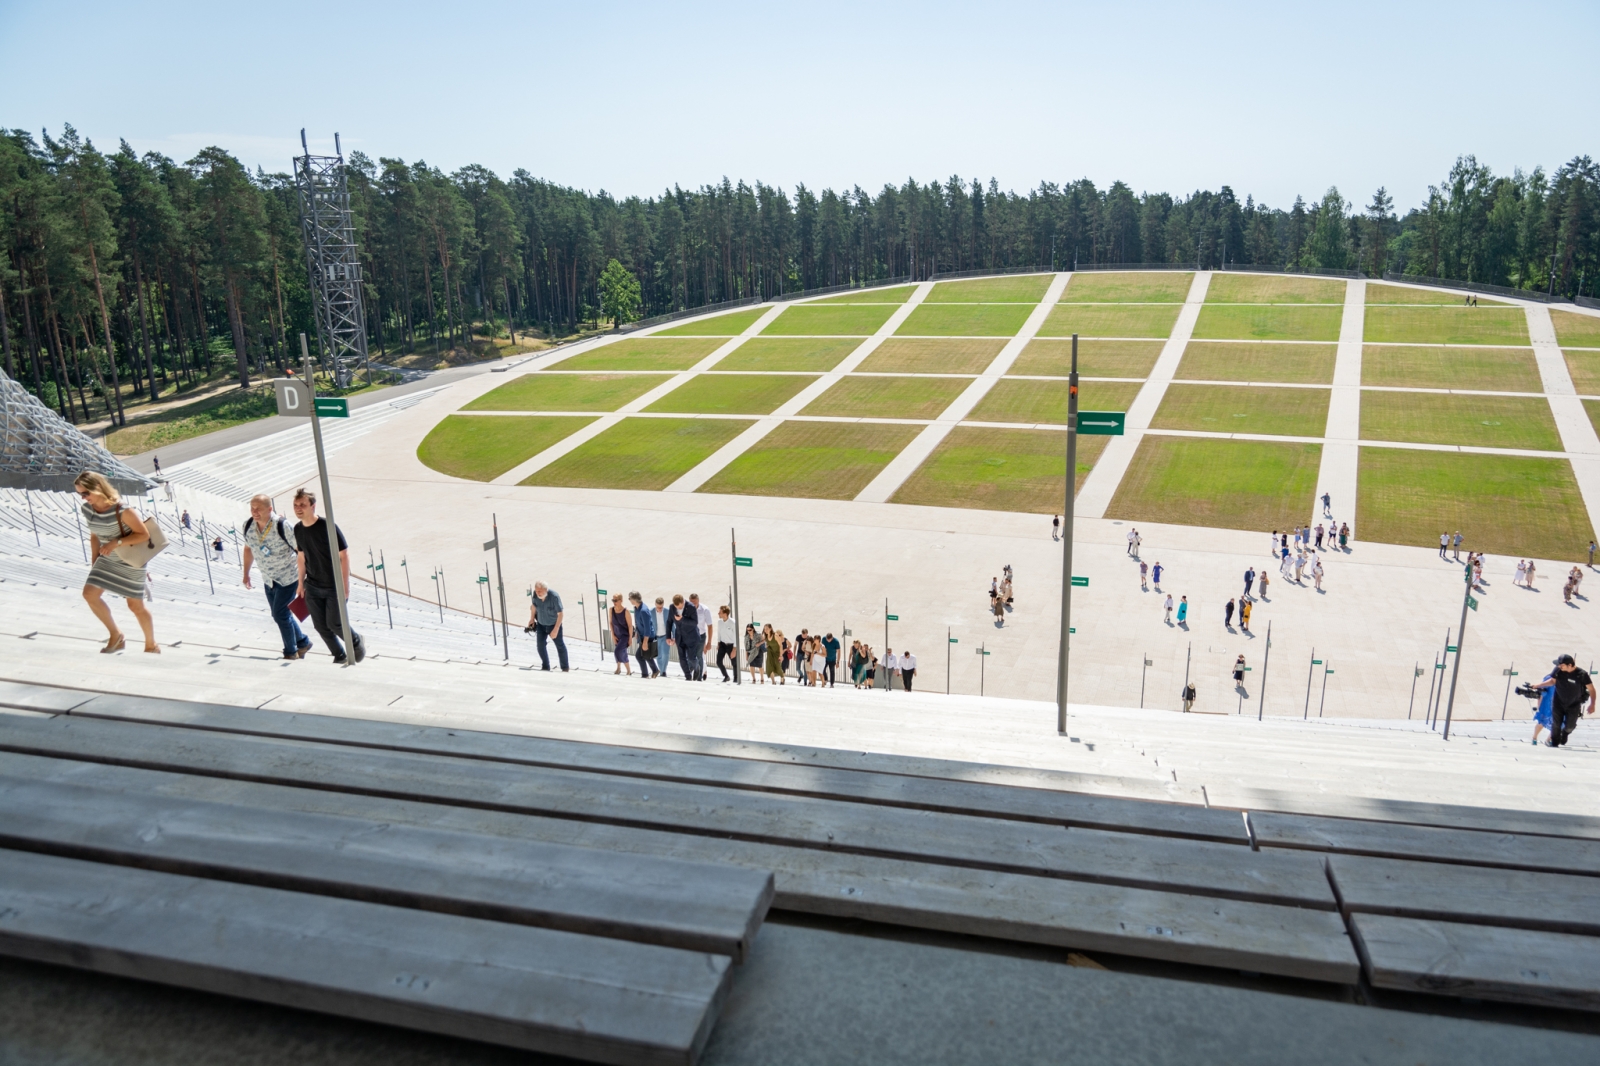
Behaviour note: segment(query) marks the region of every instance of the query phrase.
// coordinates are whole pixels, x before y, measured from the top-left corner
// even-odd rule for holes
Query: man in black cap
[[[1547,745],[1552,748],[1564,745],[1570,733],[1575,727],[1581,713],[1594,714],[1596,707],[1596,688],[1590,674],[1577,666],[1573,655],[1565,654],[1555,660],[1555,671],[1549,679],[1533,686],[1537,688],[1553,688],[1550,735]],[[1582,711],[1586,698],[1588,703],[1587,712]]]

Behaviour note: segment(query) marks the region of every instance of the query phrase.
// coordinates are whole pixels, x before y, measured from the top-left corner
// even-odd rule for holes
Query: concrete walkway
[[[1315,521],[1323,517],[1321,498],[1325,492],[1331,497],[1332,513],[1353,524],[1358,480],[1363,341],[1366,280],[1350,279],[1347,285],[1328,413],[1321,453],[1321,462],[1312,512]]]
[[[1546,397],[1585,504],[1592,528],[1600,534],[1600,438],[1577,392],[1555,333],[1548,305],[1530,304],[1525,307],[1529,332]]]

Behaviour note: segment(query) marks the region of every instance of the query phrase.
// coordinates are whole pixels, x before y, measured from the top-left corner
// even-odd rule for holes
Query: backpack
[[[276,529],[280,538],[286,546],[294,547],[288,541],[285,532],[285,519],[281,516],[276,519]],[[254,520],[253,516],[246,519],[243,528],[243,532],[248,533],[252,526]]]
[[[1185,687],[1181,695],[1181,699],[1187,701],[1192,701],[1196,699],[1196,688],[1192,684]]]

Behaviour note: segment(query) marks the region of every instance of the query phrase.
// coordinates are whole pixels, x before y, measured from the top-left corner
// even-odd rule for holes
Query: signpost
[[[1512,684],[1511,679],[1518,675],[1518,672],[1514,671],[1514,660],[1510,667],[1502,671],[1503,675],[1507,677],[1505,696],[1503,700],[1502,715],[1502,720],[1504,720],[1506,714],[1509,698],[1509,694]]]
[[[1458,644],[1449,650],[1456,652],[1456,657],[1452,668],[1449,694],[1446,705],[1443,739],[1448,741],[1461,656],[1459,652],[1460,646],[1464,644],[1468,608],[1476,609],[1476,601],[1471,595],[1473,584],[1473,566],[1469,563],[1464,566],[1464,578],[1465,588],[1459,633],[1457,637]]]
[[[484,543],[483,551],[494,550],[497,582],[501,611],[501,641],[504,659],[509,661],[509,639],[507,609],[497,525],[497,515],[492,514],[492,539]],[[491,602],[491,622],[492,620],[492,600]]]
[[[735,685],[742,684],[741,672],[738,668],[742,651],[742,640],[738,639],[739,635],[737,624],[740,617],[738,595],[737,576],[739,567],[753,567],[753,558],[737,555],[736,530],[730,526],[730,548],[733,558],[731,598],[733,629],[732,637],[735,648]]]
[[[950,646],[959,643],[958,638],[954,638],[950,634],[952,628],[947,626],[947,694],[950,694],[951,658],[951,651]]]
[[[1263,676],[1258,694],[1258,722],[1263,720],[1264,716],[1265,696],[1268,673],[1270,662],[1270,651],[1272,646],[1271,633],[1272,622],[1270,620],[1267,633],[1263,664]]]
[[[1077,428],[1080,435],[1124,435],[1126,412],[1093,412],[1083,411],[1078,414]]]
[[[980,698],[984,693],[984,689],[986,657],[993,653],[988,653],[983,645],[975,652],[980,658]]]

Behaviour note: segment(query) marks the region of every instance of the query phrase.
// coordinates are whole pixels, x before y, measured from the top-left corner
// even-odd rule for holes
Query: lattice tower
[[[307,255],[309,278],[324,366],[332,370],[338,387],[348,387],[357,369],[366,370],[370,378],[362,287],[362,270],[351,217],[343,156],[336,137],[336,154],[332,156],[310,155],[302,129],[302,145],[306,154],[295,158],[295,174],[299,192],[302,232]]]

